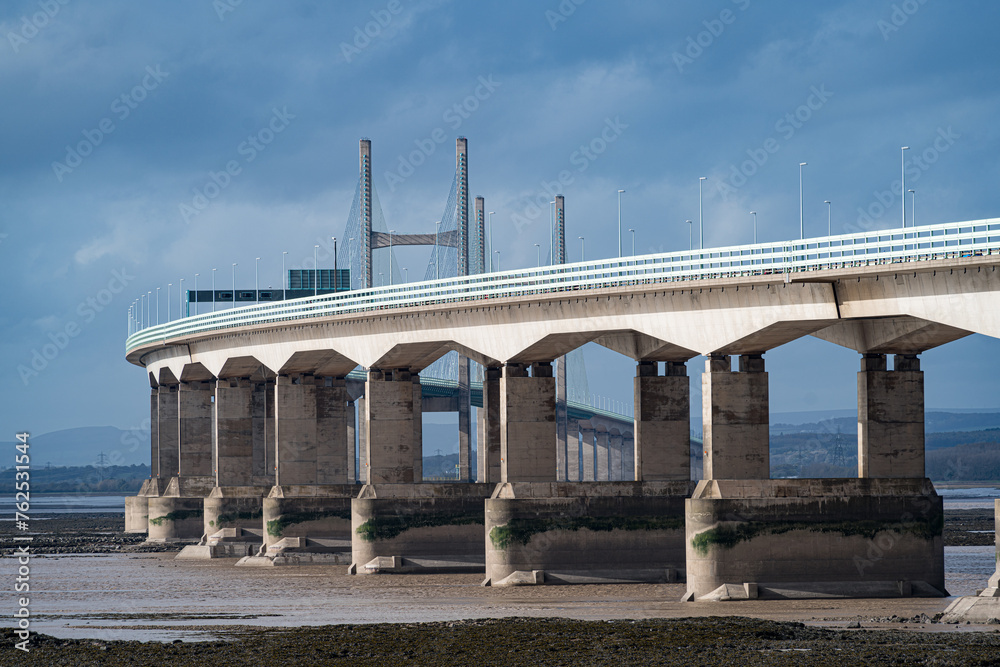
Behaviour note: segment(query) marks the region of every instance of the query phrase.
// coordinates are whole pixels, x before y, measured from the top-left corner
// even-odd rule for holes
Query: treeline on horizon
[[[99,466],[33,467],[30,471],[30,491],[38,493],[137,493],[146,479],[150,477],[150,466],[138,464],[129,466]],[[0,471],[0,483],[5,488],[14,489],[16,469],[11,468]]]

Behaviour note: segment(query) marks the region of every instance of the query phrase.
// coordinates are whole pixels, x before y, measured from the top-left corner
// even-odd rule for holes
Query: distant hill
[[[127,466],[138,464],[149,464],[150,450],[149,446],[150,436],[149,430],[135,430],[127,431],[109,426],[99,427],[82,427],[57,431],[38,435],[31,434],[29,440],[32,469],[36,470],[49,464],[56,466],[118,465]],[[3,442],[7,450],[12,451],[15,442]]]
[[[799,433],[803,432],[835,434],[839,431],[843,433],[854,433],[857,429],[857,415],[855,411],[828,411],[828,413],[817,412],[795,413],[776,413],[770,417],[770,434]],[[925,412],[925,429],[928,434],[933,433],[967,431],[978,431],[988,429],[1000,429],[1000,412],[957,412],[929,410]],[[795,415],[809,416],[811,420],[806,420]]]
[[[138,493],[143,482],[151,475],[149,465],[135,465],[133,466],[116,466],[98,467],[90,466],[54,467],[50,468],[33,466],[30,479],[32,492],[37,493]],[[13,490],[15,483],[15,469],[0,470],[0,487]]]

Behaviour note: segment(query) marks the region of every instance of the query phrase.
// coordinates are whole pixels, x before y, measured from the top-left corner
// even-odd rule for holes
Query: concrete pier
[[[861,360],[861,369],[858,375],[858,454],[859,478],[923,478],[925,474],[924,433],[924,380],[917,355],[894,354],[894,369],[888,372],[886,354],[864,354]]]
[[[739,356],[739,372],[731,372],[729,356],[723,355],[710,355],[706,362],[706,370],[702,377],[704,460],[704,479],[766,479],[770,478],[769,461],[769,442],[768,379],[761,354]]]
[[[500,586],[550,583],[609,583],[682,581],[685,575],[684,502],[693,485],[684,481],[660,481],[656,482],[539,483],[518,482],[501,484],[486,503],[486,585]]]
[[[364,486],[351,504],[352,565],[349,572],[356,574],[466,571],[483,572],[486,565],[483,538],[483,503],[493,490],[494,484],[426,484],[374,484]]]
[[[596,481],[596,431],[590,421],[580,423],[580,439],[582,456],[581,481]]]
[[[414,412],[420,410],[420,400],[414,400],[414,384],[408,369],[398,369],[387,371],[373,369],[369,372],[365,400],[365,447],[368,473],[366,480],[367,484],[398,483],[411,483],[415,481],[414,466],[416,453],[421,449],[415,443]]]
[[[552,364],[541,362],[532,364],[530,378],[526,364],[510,363],[505,366],[500,384],[501,402],[501,481],[556,481],[556,471],[555,380],[552,376]]]
[[[634,454],[634,478],[641,481],[690,479],[690,384],[684,362],[666,362],[664,376],[658,376],[657,362],[640,362],[637,367],[634,383],[635,419]]]

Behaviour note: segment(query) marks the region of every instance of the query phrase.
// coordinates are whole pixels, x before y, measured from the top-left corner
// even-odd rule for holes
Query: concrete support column
[[[178,474],[186,476],[211,476],[213,472],[213,410],[212,399],[215,388],[215,381],[200,381],[198,382],[180,382],[178,389],[178,413],[179,445]]]
[[[623,435],[623,445],[622,449],[623,455],[622,472],[624,481],[635,481],[635,448],[633,435],[630,432]]]
[[[558,359],[556,374],[556,393],[557,457],[557,480],[564,481],[568,479],[568,461],[569,457],[568,448],[568,424],[567,401],[567,373],[566,363],[567,357],[564,355]]]
[[[610,481],[610,439],[608,429],[604,426],[598,426],[596,429],[596,443],[595,447],[596,459],[595,477],[597,481]]]
[[[623,436],[617,428],[609,431],[609,481],[621,481],[623,478]]]
[[[526,364],[506,363],[500,383],[500,391],[503,397],[500,407],[501,439],[501,482],[534,481],[556,481],[556,467],[555,380],[552,376],[552,365],[544,361],[532,365],[532,377],[528,376]]]
[[[150,402],[150,451],[151,471],[150,478],[159,478],[158,430],[159,422],[158,414],[159,396],[158,387],[151,387]]]
[[[704,479],[769,479],[769,431],[768,376],[764,369],[762,354],[739,356],[739,372],[731,372],[729,356],[712,354],[707,360],[703,381]]]
[[[347,441],[347,455],[348,461],[347,465],[348,483],[353,484],[357,482],[357,459],[356,455],[357,435],[356,405],[354,401],[349,401],[347,405],[346,419]]]
[[[580,459],[581,445],[581,434],[579,420],[567,420],[567,480],[571,482],[577,482],[581,481]]]
[[[316,464],[316,478],[318,484],[348,484],[348,440],[347,415],[348,395],[345,378],[316,378],[317,451]]]
[[[478,444],[479,473],[476,480],[481,483],[498,483],[501,478],[501,425],[500,421],[501,407],[501,384],[502,368],[493,366],[484,368],[483,393],[482,426],[480,438]]]
[[[358,474],[358,482],[366,485],[369,481],[369,463],[367,445],[367,402],[364,396],[360,396],[356,401],[358,412],[358,455],[359,459]]]
[[[459,452],[459,481],[466,482],[471,481],[471,404],[470,381],[470,359],[459,355],[458,400]]]
[[[365,404],[366,439],[365,448],[368,453],[368,484],[391,483],[414,483],[415,431],[414,413],[421,410],[420,396],[414,401],[414,384],[410,373],[406,368],[387,371],[372,369],[369,373],[366,389]]]
[[[316,465],[317,455],[317,399],[315,377],[309,374],[278,375],[275,388],[276,485],[286,486],[317,483]]]
[[[589,421],[585,423],[581,423],[580,434],[580,443],[582,455],[582,466],[581,473],[582,481],[596,481],[596,469],[595,465],[596,459],[595,445],[596,435],[596,431]]]
[[[215,485],[220,487],[231,486],[250,486],[255,473],[254,468],[254,428],[253,409],[254,405],[253,386],[248,379],[219,379],[216,384],[214,410],[215,445],[214,458]]]
[[[276,466],[275,459],[275,408],[274,404],[275,390],[275,380],[268,379],[263,381],[256,381],[252,383],[251,405],[252,425],[252,472],[254,484],[274,485]]]
[[[157,446],[156,450],[158,477],[167,478],[178,475],[179,466],[178,385],[162,385],[158,386],[157,405]]]
[[[635,420],[634,449],[634,466],[630,466],[636,481],[681,480],[690,480],[690,385],[685,362],[666,362],[664,376],[658,376],[658,362],[639,362],[634,380]]]
[[[413,414],[413,439],[412,443],[413,461],[413,482],[416,483],[422,482],[422,464],[423,460],[422,451],[422,418],[423,406],[422,387],[420,383],[420,378],[418,374],[411,374],[413,403],[414,407]]]
[[[886,356],[881,354],[864,354],[861,361],[861,370],[858,374],[858,461],[860,478],[925,478],[924,425],[924,378],[916,355],[894,354],[894,370],[887,371]]]

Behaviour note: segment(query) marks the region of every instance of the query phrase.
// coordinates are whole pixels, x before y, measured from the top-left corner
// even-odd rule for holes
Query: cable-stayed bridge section
[[[590,581],[652,581],[686,577],[690,598],[841,595],[943,595],[942,502],[924,473],[923,378],[919,354],[975,332],[1000,338],[1000,220],[993,219],[784,242],[628,257],[394,284],[188,317],[156,327],[130,327],[126,358],[148,370],[152,392],[154,478],[146,490],[150,538],[179,539],[188,520],[199,534],[219,530],[219,543],[241,531],[258,530],[272,559],[344,558],[357,571],[478,567],[493,584]],[[848,479],[769,479],[767,351],[808,334],[858,351],[858,477]],[[620,352],[636,361],[631,481],[603,481],[571,466],[557,423],[557,360],[590,341]],[[449,352],[483,366],[476,483],[420,483],[422,375]],[[687,360],[703,356],[704,480],[690,477],[690,393]],[[354,438],[361,442],[364,479],[351,478]]]

